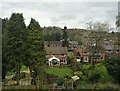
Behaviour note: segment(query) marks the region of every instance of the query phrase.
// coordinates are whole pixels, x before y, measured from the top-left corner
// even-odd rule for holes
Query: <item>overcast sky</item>
[[[62,28],[66,25],[69,28],[84,28],[86,27],[86,23],[90,21],[99,21],[103,22],[105,21],[109,21],[110,25],[115,28],[116,27],[115,25],[116,17],[118,14],[118,6],[117,2],[35,2],[15,2],[17,3],[11,2],[3,2],[5,3],[0,3],[0,17],[4,18],[8,17],[9,18],[13,12],[19,13],[23,13],[23,17],[24,15],[26,25],[28,25],[30,21],[31,18],[33,18],[37,20],[42,27],[46,26],[58,26]]]

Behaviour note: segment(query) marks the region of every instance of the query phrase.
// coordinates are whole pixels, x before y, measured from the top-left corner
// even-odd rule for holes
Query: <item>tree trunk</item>
[[[20,75],[20,68],[19,66],[16,73],[16,77],[17,85],[19,85]]]

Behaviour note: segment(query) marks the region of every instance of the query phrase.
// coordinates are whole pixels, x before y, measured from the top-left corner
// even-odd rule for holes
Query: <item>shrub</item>
[[[120,65],[119,67],[120,63],[120,57],[112,57],[112,58],[105,60],[104,63],[107,69],[108,73],[109,74],[114,78],[117,83],[120,83]]]
[[[57,79],[57,84],[59,85],[63,85],[64,81],[64,79],[65,78],[61,77]]]
[[[82,75],[84,74],[80,71],[76,71],[75,73],[74,71],[74,75],[76,75],[80,77],[84,76]]]
[[[92,69],[94,70],[90,70],[88,76],[89,80],[93,83],[96,82],[98,82],[101,76],[100,75],[99,71],[96,69]]]

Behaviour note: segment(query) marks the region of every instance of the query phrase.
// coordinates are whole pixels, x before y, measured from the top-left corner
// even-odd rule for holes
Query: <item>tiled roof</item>
[[[46,54],[67,54],[68,52],[67,47],[46,47],[45,50],[46,50]]]

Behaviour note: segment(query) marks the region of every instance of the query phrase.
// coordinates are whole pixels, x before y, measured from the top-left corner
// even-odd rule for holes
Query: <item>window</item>
[[[49,43],[47,46],[50,47]]]
[[[88,57],[84,57],[83,60],[84,62],[88,62]]]
[[[100,58],[103,59],[103,57]]]
[[[58,60],[54,59],[52,61],[53,65],[54,65],[58,64]]]
[[[60,62],[63,62],[63,59],[60,59]]]

